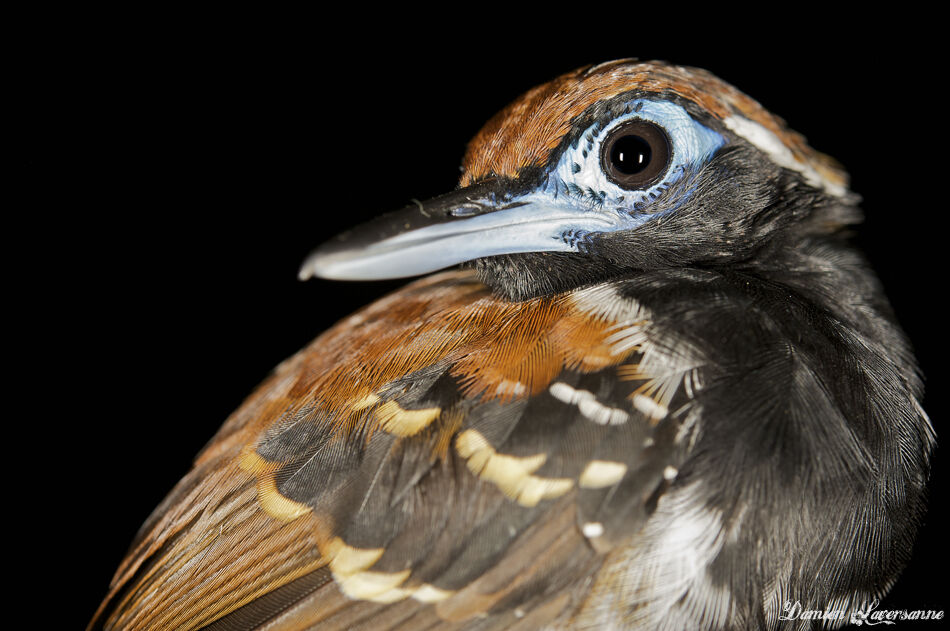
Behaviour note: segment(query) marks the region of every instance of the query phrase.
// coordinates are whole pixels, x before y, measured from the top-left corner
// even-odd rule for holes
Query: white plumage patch
[[[659,420],[666,417],[669,412],[668,406],[681,385],[691,400],[702,387],[698,370],[705,362],[700,352],[684,341],[663,338],[663,343],[655,343],[656,336],[662,334],[651,329],[652,321],[650,311],[633,298],[619,295],[613,285],[602,285],[575,291],[572,297],[578,309],[614,322],[613,331],[606,339],[612,355],[621,355],[636,349],[640,354],[639,363],[622,371],[621,378],[640,379],[646,383],[631,399],[633,407],[650,419]],[[581,400],[590,400],[586,395],[573,395],[556,384],[557,393],[552,385],[552,395],[566,402],[579,405]],[[603,419],[603,412],[596,418]]]
[[[791,150],[772,132],[760,124],[740,116],[731,116],[723,120],[727,128],[746,140],[768,156],[777,165],[800,173],[808,183],[817,188],[822,188],[826,191],[836,196],[842,196],[846,194],[846,190],[842,185],[830,181],[811,166],[796,159]]]
[[[555,382],[549,387],[549,391],[553,397],[565,403],[577,406],[585,418],[599,425],[619,425],[629,421],[629,415],[626,411],[604,405],[596,400],[595,395],[588,391],[576,389],[562,382]]]
[[[584,524],[582,528],[582,532],[586,538],[594,538],[599,537],[604,533],[604,528],[602,524],[598,522],[589,522]]]
[[[723,530],[723,520],[720,512],[706,506],[698,482],[687,486],[674,489],[659,499],[656,511],[644,527],[636,545],[626,548],[612,559],[610,565],[601,572],[585,607],[575,619],[582,628],[609,628],[617,623],[613,612],[620,610],[630,612],[622,621],[622,628],[637,628],[667,630],[671,631],[692,628],[696,620],[704,620],[704,628],[720,628],[728,619],[732,605],[732,596],[727,588],[714,584],[706,569],[719,553],[727,537]]]
[[[632,400],[634,407],[649,418],[656,419],[663,419],[668,413],[668,409],[663,405],[657,403],[649,397],[639,394],[635,394]]]
[[[613,285],[597,285],[577,290],[572,293],[572,298],[576,307],[583,312],[600,317],[608,321],[615,322],[617,327],[637,324],[642,325],[648,321],[649,315],[647,311],[639,302],[632,298],[620,296]]]

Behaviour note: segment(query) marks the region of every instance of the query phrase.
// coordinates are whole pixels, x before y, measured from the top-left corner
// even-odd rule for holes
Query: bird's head
[[[526,93],[488,122],[467,147],[460,187],[452,193],[413,205],[342,234],[313,252],[301,270],[301,277],[362,280],[415,276],[462,263],[473,266],[492,289],[513,299],[524,299],[599,281],[633,270],[688,265],[737,264],[804,235],[834,231],[861,218],[844,172],[832,160],[808,147],[803,138],[750,98],[705,71],[655,62],[626,61],[612,62],[572,72]]]

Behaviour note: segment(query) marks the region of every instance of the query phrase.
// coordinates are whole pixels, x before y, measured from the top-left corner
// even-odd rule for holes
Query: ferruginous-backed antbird
[[[319,247],[304,264],[300,276],[351,280],[425,276],[338,323],[285,363],[228,419],[188,473],[142,527],[90,629],[328,630],[333,629],[796,629],[806,622],[782,620],[785,603],[800,602],[805,609],[855,611],[886,593],[907,561],[922,514],[934,433],[920,403],[922,388],[912,352],[871,269],[846,236],[862,215],[843,169],[753,100],[705,71],[656,62],[616,61],[572,72],[529,91],[489,121],[468,146],[458,189],[356,228]]]

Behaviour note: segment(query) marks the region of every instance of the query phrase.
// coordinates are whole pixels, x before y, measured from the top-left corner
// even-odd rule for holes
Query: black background
[[[27,249],[10,284],[20,297],[12,343],[27,342],[14,399],[27,402],[13,439],[27,461],[16,477],[22,529],[34,537],[24,580],[44,603],[65,603],[41,615],[65,615],[71,629],[84,625],[101,598],[134,533],[225,418],[275,366],[334,322],[403,282],[356,284],[296,280],[297,268],[311,248],[347,226],[453,188],[466,142],[490,116],[525,90],[576,67],[619,57],[657,58],[706,68],[751,95],[847,167],[868,217],[857,233],[915,347],[929,385],[925,405],[940,433],[946,413],[943,242],[946,173],[936,148],[946,137],[936,82],[938,57],[903,23],[819,25],[812,18],[782,26],[700,22],[686,28],[649,15],[635,25],[603,14],[515,24],[482,8],[466,27],[390,21],[390,16],[336,15],[58,15],[54,32],[36,20],[15,57],[16,131],[24,133],[13,176],[27,193],[14,213],[30,227],[7,233]],[[946,550],[941,505],[946,482],[943,451],[936,452],[932,506],[910,566],[881,608],[948,609],[938,578]]]

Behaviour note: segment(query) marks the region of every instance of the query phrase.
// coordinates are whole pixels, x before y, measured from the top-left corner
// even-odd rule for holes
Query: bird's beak
[[[481,257],[515,253],[553,251],[577,251],[574,235],[611,228],[612,221],[603,215],[559,201],[556,197],[536,192],[512,193],[512,180],[488,180],[381,217],[341,234],[318,248],[306,259],[299,273],[301,279],[316,277],[341,280],[373,280],[406,277],[428,273]]]

